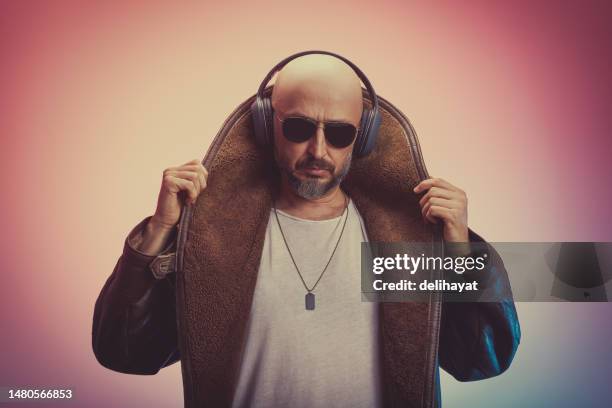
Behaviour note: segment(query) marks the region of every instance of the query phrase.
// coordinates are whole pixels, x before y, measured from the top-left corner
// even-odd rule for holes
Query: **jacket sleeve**
[[[477,280],[495,293],[495,302],[443,302],[441,320],[439,351],[440,366],[459,381],[472,381],[492,377],[503,373],[510,365],[520,342],[520,328],[507,274],[501,258],[492,246],[488,244],[478,235],[469,230],[470,242],[479,243],[478,246],[487,248],[489,259],[484,270],[477,272]]]
[[[154,276],[149,266],[157,258],[161,255],[169,255],[176,245],[174,236],[170,245],[158,256],[150,256],[137,250],[133,242],[139,238],[150,217],[147,217],[135,227],[125,240],[123,252],[110,276],[104,285],[95,304],[93,319],[92,338],[93,351],[98,362],[109,369],[124,373],[135,374],[155,374],[162,368],[179,360],[177,341],[175,294],[175,273],[170,273],[164,276]]]

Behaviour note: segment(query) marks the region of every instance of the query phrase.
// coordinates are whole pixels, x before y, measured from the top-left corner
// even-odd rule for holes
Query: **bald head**
[[[360,80],[352,68],[338,58],[329,55],[317,54],[309,54],[293,60],[283,67],[278,74],[272,93],[272,105],[274,109],[281,117],[296,114],[309,117],[321,121],[337,121],[348,122],[358,127],[360,120],[363,106]]]

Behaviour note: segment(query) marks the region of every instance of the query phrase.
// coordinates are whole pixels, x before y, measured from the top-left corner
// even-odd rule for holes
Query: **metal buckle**
[[[153,260],[149,266],[153,274],[156,279],[163,279],[169,274],[175,272],[175,265],[176,253],[169,253],[171,254],[159,255]]]

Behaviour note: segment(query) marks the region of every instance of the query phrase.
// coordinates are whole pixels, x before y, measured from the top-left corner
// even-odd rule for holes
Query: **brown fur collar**
[[[236,382],[247,320],[250,310],[264,238],[273,196],[278,180],[271,153],[254,145],[249,108],[253,98],[249,98],[228,118],[203,161],[209,172],[208,187],[195,204],[184,211],[180,226],[177,265],[177,307],[185,398],[188,407],[230,406]],[[413,241],[428,242],[433,240],[432,230],[422,222],[417,197],[411,189],[422,179],[427,177],[414,131],[405,117],[388,102],[380,97],[383,119],[375,151],[366,158],[355,159],[342,187],[350,195],[363,218],[370,241]],[[380,332],[385,406],[432,406],[434,397],[434,375],[440,308],[438,299],[432,298],[429,303],[380,303]]]

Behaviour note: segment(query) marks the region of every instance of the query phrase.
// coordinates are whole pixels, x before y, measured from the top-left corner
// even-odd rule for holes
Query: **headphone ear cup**
[[[263,111],[261,107],[261,101],[259,97],[256,97],[251,106],[251,113],[253,125],[253,131],[256,142],[259,146],[265,144],[265,137],[264,139],[265,131],[265,119],[263,115]]]
[[[273,124],[272,120],[273,116],[273,110],[271,104],[270,98],[266,97],[261,98],[257,97],[251,106],[251,113],[252,117],[254,134],[257,144],[261,146],[266,146],[271,144],[273,139]]]
[[[381,123],[382,117],[379,110],[374,110],[373,117],[370,124],[367,130],[367,134],[364,134],[363,141],[359,155],[360,157],[366,156],[371,153],[375,146]]]
[[[376,109],[373,113],[370,107],[364,107],[361,119],[359,132],[354,146],[354,156],[361,157],[368,155],[374,148],[381,120],[380,112]]]
[[[274,126],[273,117],[273,109],[270,97],[263,97],[263,112],[264,118],[266,125],[266,146],[272,146],[274,139],[274,135],[273,124]]]
[[[354,156],[360,157],[361,156],[360,152],[362,151],[362,147],[364,143],[364,139],[366,135],[367,126],[368,124],[368,120],[370,113],[370,109],[364,106],[360,122],[359,129],[355,142],[353,149]]]

